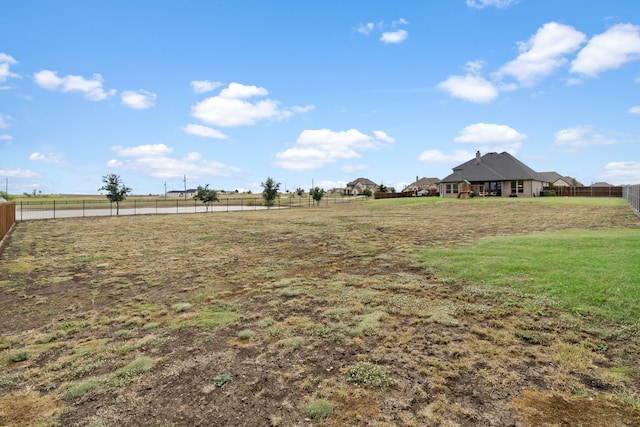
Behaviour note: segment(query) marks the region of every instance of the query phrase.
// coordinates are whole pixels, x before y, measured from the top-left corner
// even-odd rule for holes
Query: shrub
[[[65,391],[64,396],[64,400],[73,400],[80,397],[86,393],[90,391],[94,390],[100,387],[101,381],[95,378],[72,385]]]
[[[255,332],[249,329],[245,329],[238,332],[238,337],[242,339],[248,339],[253,338],[256,334]]]
[[[348,380],[365,386],[386,388],[395,384],[388,376],[386,369],[378,365],[367,362],[363,362],[348,369],[346,374]]]
[[[227,383],[231,380],[231,377],[229,373],[219,374],[214,380],[214,384],[218,387],[221,387]]]
[[[328,417],[332,414],[333,408],[332,404],[328,401],[324,399],[318,399],[309,404],[306,409],[306,412],[309,418],[316,419],[324,419]]]
[[[266,327],[270,326],[275,322],[273,318],[271,317],[267,317],[263,319],[258,323],[258,326],[263,327],[263,328]]]
[[[11,363],[16,363],[28,360],[30,357],[30,353],[26,351],[17,351],[7,355],[7,360]]]
[[[285,347],[289,348],[293,350],[299,349],[303,344],[305,340],[301,337],[291,337],[279,341],[278,343],[281,347]]]
[[[190,308],[191,308],[191,304],[189,303],[176,303],[178,304],[174,304],[173,307],[174,311],[178,313],[186,311]]]
[[[151,368],[152,364],[152,359],[148,357],[140,357],[127,365],[115,371],[115,375],[117,378],[126,379],[132,378],[141,375],[146,372]]]

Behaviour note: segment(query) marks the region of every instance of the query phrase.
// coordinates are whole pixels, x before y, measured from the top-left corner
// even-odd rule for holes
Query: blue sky
[[[640,183],[640,2],[631,0],[460,0],[336,1],[332,0],[124,1],[56,1],[0,0],[0,189],[12,193],[97,193],[103,176],[114,172],[137,194],[163,194],[167,190],[184,188],[208,184],[215,189],[261,191],[260,184],[271,176],[287,190],[319,186],[329,190],[362,176],[399,190],[419,177],[444,177],[476,153],[507,151],[538,172],[554,171],[587,184],[603,180],[613,184]]]

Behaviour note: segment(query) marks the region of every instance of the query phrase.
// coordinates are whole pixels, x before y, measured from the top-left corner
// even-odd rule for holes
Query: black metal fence
[[[629,205],[636,213],[636,214],[640,215],[640,185],[628,185],[622,187],[622,197],[627,201]]]
[[[342,196],[338,197],[326,196],[317,204],[311,197],[284,197],[274,200],[272,206],[267,206],[262,197],[234,197],[222,199],[207,206],[198,200],[178,198],[156,199],[147,198],[139,199],[131,198],[121,202],[117,205],[106,200],[80,199],[21,201],[16,203],[16,221],[21,221],[37,219],[55,219],[75,217],[165,214],[246,211],[272,209],[288,209],[318,206],[327,206],[331,204],[346,203],[355,203],[366,199],[366,197],[358,196]]]

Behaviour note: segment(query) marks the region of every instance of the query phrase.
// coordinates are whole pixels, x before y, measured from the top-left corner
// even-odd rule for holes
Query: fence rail
[[[618,186],[600,187],[580,187],[558,186],[551,186],[549,187],[544,187],[544,191],[554,191],[556,196],[569,197],[623,197],[622,190],[623,187]]]
[[[0,204],[0,242],[4,237],[14,224],[16,220],[16,206],[15,202],[4,202]]]
[[[22,221],[37,219],[55,219],[75,217],[160,214],[244,211],[261,210],[269,208],[284,209],[318,206],[311,198],[296,197],[292,198],[280,198],[274,201],[270,207],[265,205],[264,199],[260,197],[235,197],[225,199],[212,203],[208,207],[199,201],[192,199],[128,199],[119,203],[119,206],[106,200],[57,200],[23,201],[17,202],[15,206],[15,220]],[[345,196],[343,197],[326,197],[322,199],[319,205],[324,206],[341,203],[354,203],[367,197],[353,196]]]
[[[632,209],[636,212],[636,214],[640,215],[640,185],[628,185],[623,187],[622,196],[627,202]]]

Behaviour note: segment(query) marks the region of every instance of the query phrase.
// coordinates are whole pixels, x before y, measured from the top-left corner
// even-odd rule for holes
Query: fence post
[[[53,219],[56,219],[56,203],[54,199],[53,202]]]

